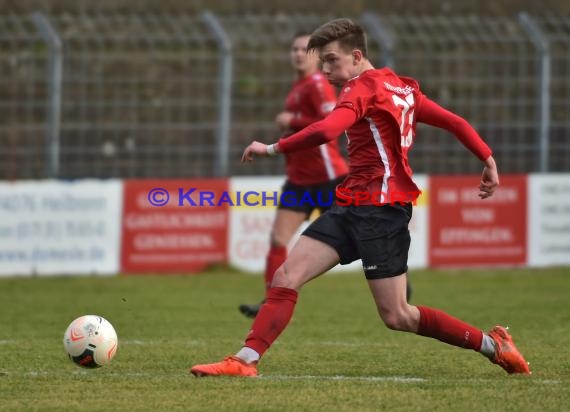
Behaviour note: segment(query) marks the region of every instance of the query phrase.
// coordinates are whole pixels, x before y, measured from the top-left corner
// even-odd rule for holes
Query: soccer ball
[[[111,323],[102,317],[94,315],[85,315],[76,319],[70,324],[65,332],[63,340],[64,347],[70,359],[78,365],[88,368],[96,368],[107,364],[112,360],[116,353],[118,345],[117,335]]]

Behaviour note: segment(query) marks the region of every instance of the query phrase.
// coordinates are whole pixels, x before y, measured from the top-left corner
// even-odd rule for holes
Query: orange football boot
[[[257,362],[247,363],[243,360],[235,356],[227,356],[220,362],[210,364],[196,365],[191,368],[190,372],[197,377],[214,376],[234,376],[253,377],[257,376],[257,370],[256,366]]]
[[[507,328],[500,326],[496,326],[487,333],[495,343],[495,355],[490,359],[492,363],[498,364],[500,366],[509,374],[521,373],[530,375],[529,365],[516,347],[511,336],[507,331]]]

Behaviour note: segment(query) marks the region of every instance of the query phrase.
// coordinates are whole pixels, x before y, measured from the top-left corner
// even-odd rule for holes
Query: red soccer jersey
[[[408,153],[414,141],[417,121],[448,130],[483,162],[493,153],[467,121],[459,116],[443,108],[422,94],[416,81],[410,78],[400,77],[387,68],[375,70],[368,70],[344,85],[334,111],[326,118],[311,125],[287,139],[278,141],[278,151],[287,154],[306,149],[334,139],[346,128],[350,169],[347,179],[338,187],[339,204],[357,204],[364,205],[414,201],[420,193],[412,178],[412,172],[408,162]]]
[[[287,132],[286,137],[323,118],[334,108],[336,101],[335,91],[333,87],[321,73],[317,73],[303,78],[295,82],[286,99],[285,111],[293,113],[294,117],[290,124],[291,130]],[[289,181],[298,185],[309,185],[323,183],[347,174],[348,168],[345,160],[339,150],[338,139],[334,139],[328,143],[307,150],[286,154],[286,173]]]
[[[410,78],[400,77],[387,68],[375,70],[368,70],[345,84],[338,99],[337,108],[351,108],[356,114],[357,121],[347,130],[350,165],[350,173],[339,189],[348,193],[369,193],[370,197],[359,204],[373,204],[400,201],[413,201],[419,196],[420,191],[412,179],[412,171],[408,162],[408,152],[414,141],[416,126],[415,110],[422,98],[417,82]]]

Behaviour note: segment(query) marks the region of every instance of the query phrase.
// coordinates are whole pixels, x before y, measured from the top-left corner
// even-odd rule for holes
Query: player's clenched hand
[[[486,161],[481,180],[479,187],[479,196],[482,200],[491,196],[492,196],[499,184],[499,179],[497,167],[494,160],[491,155]]]
[[[267,145],[257,141],[253,141],[250,145],[247,146],[243,153],[241,161],[244,162],[249,162],[253,161],[254,155],[264,156],[268,156]]]

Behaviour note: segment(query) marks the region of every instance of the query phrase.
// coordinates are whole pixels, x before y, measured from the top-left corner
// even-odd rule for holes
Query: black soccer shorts
[[[412,216],[412,203],[376,206],[372,205],[358,206],[339,206],[335,204],[328,212],[322,215],[305,230],[303,234],[323,242],[334,248],[339,255],[341,264],[347,264],[361,258],[366,279],[377,279],[391,277],[407,272],[408,268],[407,263],[410,244],[411,240],[408,225]]]

